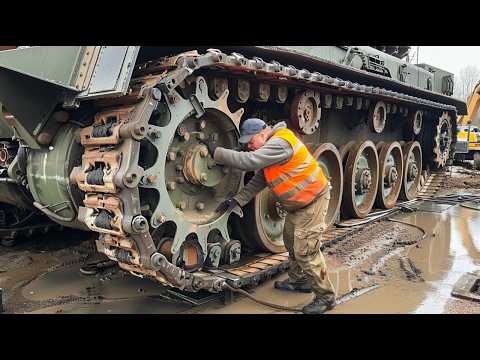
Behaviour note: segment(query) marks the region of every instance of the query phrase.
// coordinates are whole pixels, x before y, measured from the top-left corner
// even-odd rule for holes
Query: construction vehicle
[[[480,104],[480,83],[478,83],[469,97],[467,101],[467,114],[459,116],[457,120],[457,141],[455,151],[455,158],[460,161],[473,160],[474,169],[480,170],[480,138],[479,134],[480,116],[479,110]]]
[[[326,46],[294,47],[251,46],[219,48],[106,46],[37,47],[0,51],[0,101],[3,105],[3,124],[14,134],[5,133],[1,136],[13,152],[0,180],[11,185],[10,191],[20,197],[28,194],[27,202],[57,224],[98,233],[97,249],[130,273],[155,279],[163,284],[188,291],[221,291],[226,285],[239,287],[257,281],[289,266],[282,236],[285,213],[270,191],[264,189],[248,206],[215,212],[220,203],[240,190],[253,174],[216,164],[201,141],[207,138],[215,139],[221,146],[238,150],[239,125],[247,118],[258,117],[271,124],[284,120],[310,148],[332,185],[331,198],[326,221],[329,228],[342,219],[366,217],[373,208],[390,209],[400,199],[414,199],[427,169],[440,170],[453,158],[457,114],[466,114],[466,103],[452,97],[453,74],[430,70],[403,61],[407,49],[399,47]]]

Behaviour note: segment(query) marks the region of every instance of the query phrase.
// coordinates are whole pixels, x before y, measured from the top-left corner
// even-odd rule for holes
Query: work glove
[[[218,144],[213,140],[209,139],[207,140],[200,140],[200,142],[207,146],[209,154],[210,154],[213,159],[214,155],[215,151],[218,146]]]
[[[224,212],[233,210],[239,204],[236,199],[232,198],[228,198],[228,199],[224,201],[217,207],[215,211],[220,213],[224,213]]]

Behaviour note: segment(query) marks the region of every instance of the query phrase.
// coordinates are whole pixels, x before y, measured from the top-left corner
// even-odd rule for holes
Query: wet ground
[[[480,211],[458,205],[423,203],[420,211],[395,215],[392,219],[416,225],[420,228],[386,220],[365,226],[361,231],[325,249],[324,253],[329,266],[329,276],[336,289],[339,303],[329,314],[379,313],[480,313],[480,303],[451,297],[451,291],[464,273],[480,270]],[[97,275],[87,276],[80,273],[81,264],[93,255],[93,240],[90,234],[69,231],[61,233],[54,233],[25,242],[13,248],[0,248],[0,287],[4,289],[4,306],[7,313],[183,313],[228,314],[287,313],[252,302],[243,296],[236,296],[233,302],[225,304],[223,299],[215,299],[198,306],[172,300],[170,292],[149,280],[138,278],[112,267]],[[283,292],[273,288],[273,281],[286,278],[287,274],[282,274],[252,290],[251,294],[260,299],[289,307],[300,308],[310,302],[314,295]],[[456,193],[480,195],[480,172],[454,167],[439,195]]]

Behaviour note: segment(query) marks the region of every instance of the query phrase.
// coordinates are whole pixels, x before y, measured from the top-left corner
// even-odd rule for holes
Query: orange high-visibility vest
[[[321,194],[328,185],[328,181],[318,163],[309,152],[305,145],[297,138],[291,130],[285,128],[278,131],[271,138],[277,137],[285,140],[292,146],[293,154],[289,161],[283,164],[277,164],[263,169],[265,178],[269,187],[280,202],[287,210],[295,210],[307,206]]]

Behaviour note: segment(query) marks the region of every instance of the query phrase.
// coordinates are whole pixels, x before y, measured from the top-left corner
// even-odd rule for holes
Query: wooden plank
[[[281,263],[283,261],[271,259],[262,259],[262,260],[258,262],[263,263],[269,265],[277,265]]]
[[[275,255],[268,258],[269,259],[270,259],[282,261],[288,260],[288,255]]]
[[[259,269],[250,268],[244,267],[246,268],[242,268],[242,271],[244,271],[248,273],[255,273],[259,271]]]
[[[260,262],[256,262],[258,263],[255,263],[248,266],[255,268],[262,270],[263,270],[270,267],[269,264],[265,264]]]
[[[234,275],[242,277],[243,276],[248,275],[248,272],[243,271],[238,269],[230,269],[232,270],[227,270],[227,272],[234,274]]]

